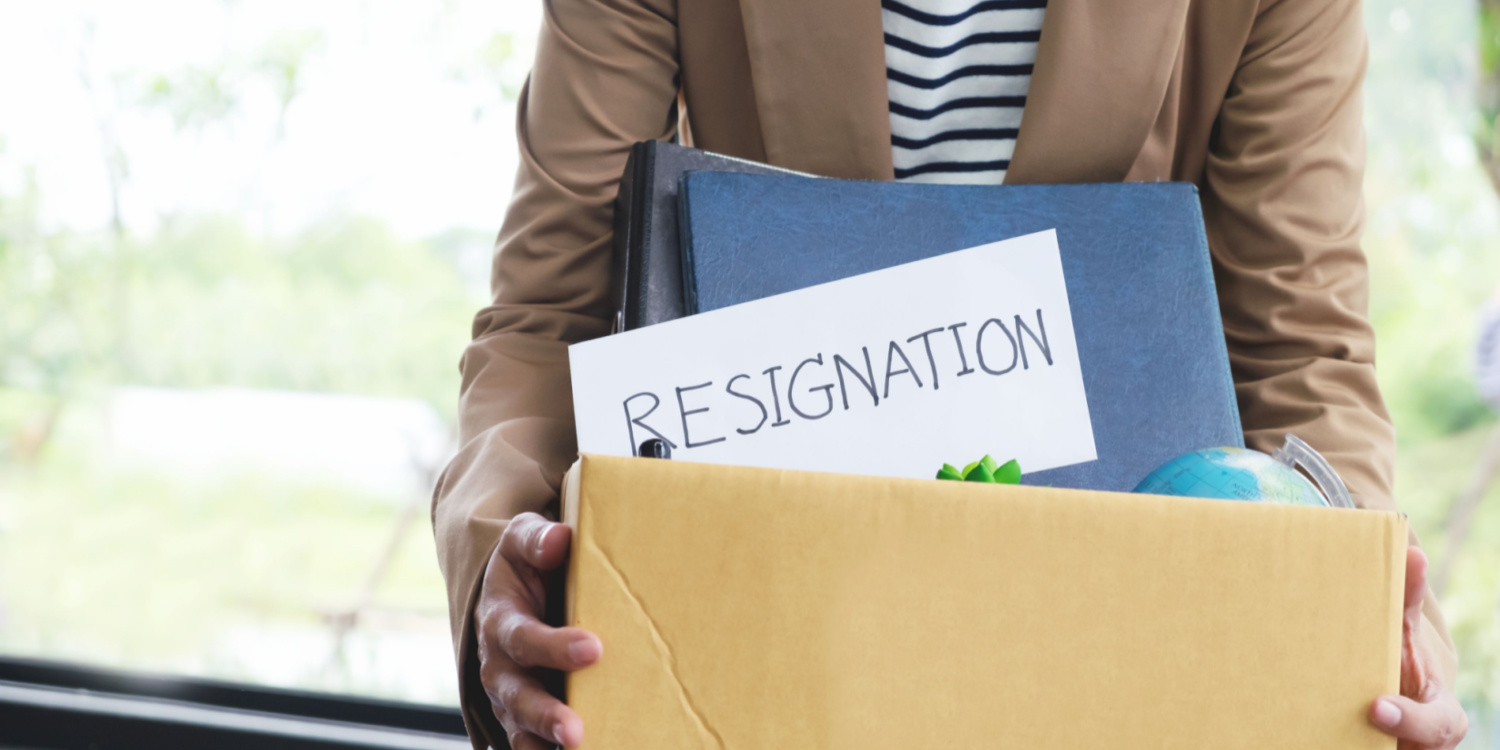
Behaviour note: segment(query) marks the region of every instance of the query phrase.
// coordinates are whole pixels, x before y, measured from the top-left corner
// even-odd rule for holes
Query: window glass
[[[0,653],[444,703],[456,700],[444,591],[433,547],[428,508],[432,482],[453,450],[457,367],[473,314],[486,301],[489,254],[514,172],[513,102],[529,65],[541,5],[534,2],[201,2],[8,3],[0,12],[0,158]]]

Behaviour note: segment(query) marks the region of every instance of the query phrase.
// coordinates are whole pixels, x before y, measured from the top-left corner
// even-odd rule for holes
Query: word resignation
[[[851,409],[851,388],[853,404],[877,407],[890,401],[894,384],[899,399],[901,389],[939,391],[944,376],[940,371],[939,358],[955,360],[958,370],[950,373],[953,379],[980,373],[996,377],[1030,369],[1037,354],[1048,368],[1054,364],[1042,309],[1037,309],[1032,324],[1015,314],[1010,324],[999,318],[985,319],[971,334],[964,331],[971,324],[962,322],[923,331],[900,342],[893,339],[885,343],[884,368],[877,368],[879,353],[873,359],[869,347],[862,346],[852,360],[836,352],[825,358],[823,351],[800,361],[787,372],[782,364],[771,365],[754,376],[748,373],[734,374],[718,388],[714,381],[678,386],[665,391],[676,403],[670,414],[662,415],[663,398],[655,391],[641,391],[624,399],[623,445],[634,454],[643,440],[653,436],[667,442],[674,450],[698,448],[730,440],[730,434],[709,434],[700,426],[695,436],[693,425],[709,420],[716,409],[733,410],[745,426],[734,426],[733,433],[739,436],[754,436],[766,428],[785,427],[796,419],[814,421]],[[915,365],[905,348],[916,351]],[[1028,338],[1034,351],[1028,353]]]
[[[1003,455],[1017,459],[1029,473],[1097,458],[1057,238],[1049,231],[959,251],[573,345],[568,349],[579,451],[631,457],[646,439],[659,438],[674,447],[674,460],[930,479],[933,468],[957,455]]]

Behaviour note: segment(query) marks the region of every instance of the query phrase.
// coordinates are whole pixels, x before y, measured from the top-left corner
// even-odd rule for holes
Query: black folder
[[[681,180],[688,171],[705,170],[728,172],[811,176],[772,166],[659,141],[646,141],[633,145],[616,198],[612,290],[615,313],[614,332],[629,330],[685,316],[678,205]]]

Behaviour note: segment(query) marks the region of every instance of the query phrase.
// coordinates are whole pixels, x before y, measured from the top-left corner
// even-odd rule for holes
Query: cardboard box
[[[1364,718],[1371,699],[1397,690],[1406,526],[1398,514],[937,481],[901,480],[585,455],[566,480],[565,517],[576,531],[568,580],[569,620],[599,634],[606,648],[600,664],[569,676],[568,700],[585,721],[586,748],[820,748],[1007,747],[1061,749],[1393,748]]]

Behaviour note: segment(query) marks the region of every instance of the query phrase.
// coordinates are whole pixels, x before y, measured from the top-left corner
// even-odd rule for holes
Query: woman
[[[496,249],[493,304],[479,314],[462,360],[461,449],[435,490],[434,521],[451,603],[466,718],[477,747],[507,739],[519,750],[580,743],[583,722],[540,688],[534,669],[580,669],[602,658],[602,644],[587,631],[549,628],[536,619],[547,597],[543,574],[566,558],[568,530],[544,520],[574,451],[566,345],[608,332],[612,200],[631,142],[675,137],[701,148],[823,175],[854,178],[1035,183],[1182,180],[1199,186],[1247,445],[1269,451],[1290,431],[1321,448],[1364,507],[1392,508],[1393,431],[1376,386],[1364,259],[1361,251],[1363,143],[1360,90],[1367,48],[1358,0],[904,0],[741,0],[548,0],[535,67],[519,107],[520,174]],[[1409,562],[1402,696],[1382,697],[1370,705],[1369,721],[1413,748],[1454,748],[1467,726],[1451,690],[1457,659],[1434,600],[1425,593],[1425,558],[1413,548]]]

